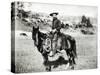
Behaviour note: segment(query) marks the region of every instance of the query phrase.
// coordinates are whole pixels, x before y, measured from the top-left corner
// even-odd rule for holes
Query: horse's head
[[[50,38],[47,37],[43,42],[43,52],[47,53],[48,55],[51,49],[51,42]]]
[[[43,41],[43,46],[42,44],[43,48],[43,53],[46,53],[49,57],[52,51],[52,46],[51,48],[52,44],[51,41],[52,37],[52,33],[48,33],[46,34],[47,36],[46,37]]]
[[[50,57],[54,56],[56,52],[55,53],[56,46],[55,48],[56,44],[55,42],[50,42],[52,41],[50,37],[48,38],[46,38],[43,44],[43,51]]]

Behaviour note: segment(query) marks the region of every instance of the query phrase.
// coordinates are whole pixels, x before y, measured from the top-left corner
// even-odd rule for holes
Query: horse
[[[76,42],[74,38],[69,35],[66,35],[62,33],[60,33],[60,37],[58,37],[58,41],[59,40],[61,41],[59,43],[55,43],[57,42],[52,40],[53,36],[53,34],[51,33],[46,34],[39,31],[39,26],[35,27],[33,25],[32,38],[34,41],[34,43],[38,50],[42,55],[44,59],[43,65],[44,64],[46,66],[46,70],[48,71],[52,71],[51,70],[52,65],[53,67],[57,67],[59,65],[63,63],[64,64],[70,63],[71,68],[74,69],[74,65],[76,64],[75,61],[76,56],[77,58],[76,47]],[[57,60],[53,61],[49,61],[49,58],[47,57],[53,57],[54,55],[55,54],[61,51],[61,50],[65,50],[66,53],[69,58],[68,61],[66,60],[60,56]],[[56,46],[53,45],[57,44],[56,45]],[[53,50],[56,49],[58,50]]]

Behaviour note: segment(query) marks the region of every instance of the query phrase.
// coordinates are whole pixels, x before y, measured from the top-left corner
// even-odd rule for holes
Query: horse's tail
[[[69,49],[70,49],[69,52],[70,50],[72,54],[71,54],[75,59],[77,57],[76,46],[76,40],[72,37],[68,35],[67,34],[67,39],[65,39],[70,41],[70,45],[71,45]]]
[[[77,58],[76,46],[76,40],[74,38],[70,40],[73,42],[71,42],[72,46],[72,51],[75,58]]]
[[[76,41],[73,37],[69,36],[68,35],[67,40],[69,40],[71,46],[70,47],[68,51],[68,55],[70,55],[70,60],[69,58],[70,65],[72,65],[76,64],[75,59],[76,58],[77,58],[76,45]]]

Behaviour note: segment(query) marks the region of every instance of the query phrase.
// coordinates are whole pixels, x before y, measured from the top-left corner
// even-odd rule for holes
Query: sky
[[[80,16],[84,15],[90,17],[95,17],[93,18],[97,17],[98,13],[97,14],[98,8],[95,6],[87,6],[73,5],[69,5],[65,4],[67,5],[63,4],[65,5],[59,4],[50,4],[36,3],[23,3],[25,4],[25,8],[24,9],[28,11],[29,10],[31,10],[33,12],[40,12],[48,14],[48,15],[53,12],[58,12],[60,16],[61,15],[72,16]]]

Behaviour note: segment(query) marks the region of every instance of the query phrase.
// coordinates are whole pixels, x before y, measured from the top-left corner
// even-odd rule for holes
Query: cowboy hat
[[[57,12],[50,13],[50,16],[54,16],[52,15],[54,14],[58,15],[58,12]]]

